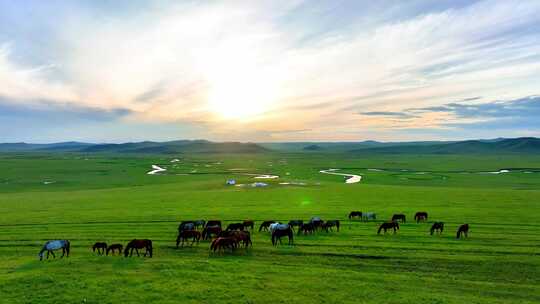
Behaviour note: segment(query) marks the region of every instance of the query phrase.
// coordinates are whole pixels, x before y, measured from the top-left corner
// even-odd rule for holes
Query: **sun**
[[[276,102],[276,89],[271,80],[256,74],[249,73],[245,72],[234,72],[214,80],[211,85],[208,97],[209,108],[213,112],[226,119],[250,119],[262,114],[268,110]]]

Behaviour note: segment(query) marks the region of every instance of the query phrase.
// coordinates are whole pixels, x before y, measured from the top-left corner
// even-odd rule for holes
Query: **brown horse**
[[[457,231],[457,236],[456,234],[457,239],[460,239],[463,234],[466,238],[467,236],[468,238],[469,226],[468,224],[464,224],[460,226]]]
[[[112,244],[107,248],[106,255],[109,255],[109,252],[113,251],[112,252],[113,256],[115,252],[115,250],[118,250],[118,254],[120,255],[122,251],[123,247],[123,245],[119,244]]]
[[[377,234],[380,234],[381,230],[384,230],[385,235],[388,229],[393,229],[395,234],[396,233],[398,229],[399,231],[399,226],[398,222],[391,221],[393,222],[386,222],[381,224],[378,230]]]
[[[218,237],[211,243],[210,250],[214,252],[219,251],[224,251],[229,248],[232,252],[238,245],[238,243],[236,238],[232,237]]]
[[[243,222],[243,226],[247,229],[249,227],[250,227],[252,231],[254,229],[255,224],[253,220],[244,220]]]
[[[433,235],[435,231],[439,234],[443,234],[442,233],[444,229],[444,223],[442,222],[434,222],[430,230],[430,234]]]
[[[107,244],[104,242],[96,242],[93,246],[92,248],[93,252],[96,252],[96,249],[99,255],[104,255],[107,249]]]
[[[338,233],[339,231],[340,225],[340,221],[338,220],[329,220],[324,223],[323,222],[322,228],[327,232],[332,231],[332,228],[335,227],[336,227]]]
[[[404,223],[406,222],[406,216],[403,214],[394,214],[391,220],[392,221],[394,222],[395,221],[397,222],[398,220]]]
[[[414,218],[418,224],[421,221],[427,221],[428,219],[428,213],[426,212],[417,212],[414,217]]]
[[[217,237],[222,231],[222,230],[220,226],[208,226],[203,230],[202,237],[205,241],[206,240],[213,237],[211,236],[215,236]]]
[[[242,231],[234,230],[232,231],[224,231],[220,233],[218,237],[232,237],[236,239],[238,244],[238,246],[241,242],[243,246],[247,248],[248,246],[252,245],[251,237],[249,231]]]
[[[266,220],[268,221],[263,221],[260,226],[259,228],[259,232],[264,231],[262,230],[267,231],[268,231],[269,228],[271,224],[275,223],[277,221],[270,220]]]
[[[196,242],[198,244],[201,238],[201,232],[200,232],[196,230],[184,230],[179,233],[179,234],[176,240],[176,247],[178,248],[180,243],[181,243],[183,247],[186,240],[191,239],[192,239],[191,246]]]
[[[140,256],[138,250],[139,249],[145,248],[146,250],[144,256],[148,256],[147,255],[151,258],[153,254],[153,252],[152,241],[148,239],[134,239],[128,243],[125,248],[124,252],[124,256],[127,257],[131,257],[133,253],[134,248],[138,256]]]
[[[356,217],[362,218],[362,212],[360,211],[351,211],[348,216],[349,220],[350,220]]]

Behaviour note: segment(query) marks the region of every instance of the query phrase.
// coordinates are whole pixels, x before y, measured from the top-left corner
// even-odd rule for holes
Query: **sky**
[[[540,136],[540,1],[462,1],[458,0],[418,1],[313,1],[154,1],[122,0],[62,1],[0,0],[0,142],[56,142],[60,141],[117,142],[150,140],[203,139],[222,141],[278,142],[283,141],[376,141],[450,140],[505,137]]]

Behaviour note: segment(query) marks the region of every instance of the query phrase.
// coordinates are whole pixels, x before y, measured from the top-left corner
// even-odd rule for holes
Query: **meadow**
[[[268,153],[244,154],[152,155],[58,153],[2,153],[0,160],[0,302],[7,303],[318,303],[539,303],[540,297],[540,155],[348,155],[336,153]],[[341,231],[294,237],[295,246],[272,246],[268,232],[252,232],[253,247],[232,253],[210,254],[207,240],[193,247],[175,248],[178,223],[182,220],[219,219],[228,223],[252,218],[258,224],[264,220],[308,219],[313,216],[342,220]],[[148,238],[154,241],[154,258],[99,256],[91,252],[93,242],[124,243],[134,238]],[[39,261],[37,254],[44,242],[51,239],[69,239],[72,245],[70,258]],[[378,225],[395,213],[405,213],[409,220],[397,234],[376,235]],[[428,211],[431,221],[445,221],[445,232],[440,236],[429,236],[430,223],[413,223],[415,211]],[[367,223],[345,219],[351,210],[376,211],[379,221]],[[329,168],[362,176],[361,183],[345,184],[343,177],[318,173]],[[463,222],[471,225],[470,238],[457,240],[454,233]],[[163,174],[147,175],[154,163],[167,169]],[[276,174],[280,179],[256,180],[252,174]],[[235,178],[242,187],[224,185],[228,178]],[[267,187],[249,187],[255,180],[268,183]]]

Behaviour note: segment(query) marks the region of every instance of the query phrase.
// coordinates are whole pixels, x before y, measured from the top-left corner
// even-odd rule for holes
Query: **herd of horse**
[[[202,240],[211,240],[210,247],[210,252],[224,252],[228,250],[233,251],[241,247],[246,248],[252,247],[251,233],[255,227],[255,222],[251,220],[228,224],[223,230],[221,220],[190,220],[181,222],[178,227],[178,235],[175,242],[177,248],[190,242],[190,246],[197,244]],[[299,235],[307,235],[322,231],[329,232],[335,229],[338,233],[340,229],[340,220],[329,220],[325,221],[316,216],[305,222],[299,219],[290,220],[287,224],[272,220],[263,221],[259,227],[258,232],[270,232],[272,245],[282,244],[282,238],[287,237],[289,245],[294,245],[294,231]],[[104,242],[96,242],[92,247],[92,251],[100,255],[114,255],[117,250],[120,256],[123,250],[124,257],[131,257],[134,251],[140,257],[139,249],[145,250],[144,256],[152,257],[153,253],[152,241],[148,239],[132,239],[125,247],[121,244],[108,245]],[[46,251],[48,260],[50,254],[55,258],[54,251],[62,249],[62,257],[69,257],[70,245],[69,240],[53,240],[45,243],[38,255],[41,261]],[[390,220],[380,224],[376,234],[392,229],[395,234],[399,229],[399,223],[406,223],[406,214],[394,214]],[[365,221],[376,220],[376,214],[372,212],[351,211],[348,216],[349,220],[358,219]],[[430,234],[442,234],[444,229],[444,222],[434,222],[431,227]],[[468,237],[469,224],[462,224],[457,231],[456,238]],[[417,223],[428,221],[428,213],[423,211],[415,214],[414,218]]]

